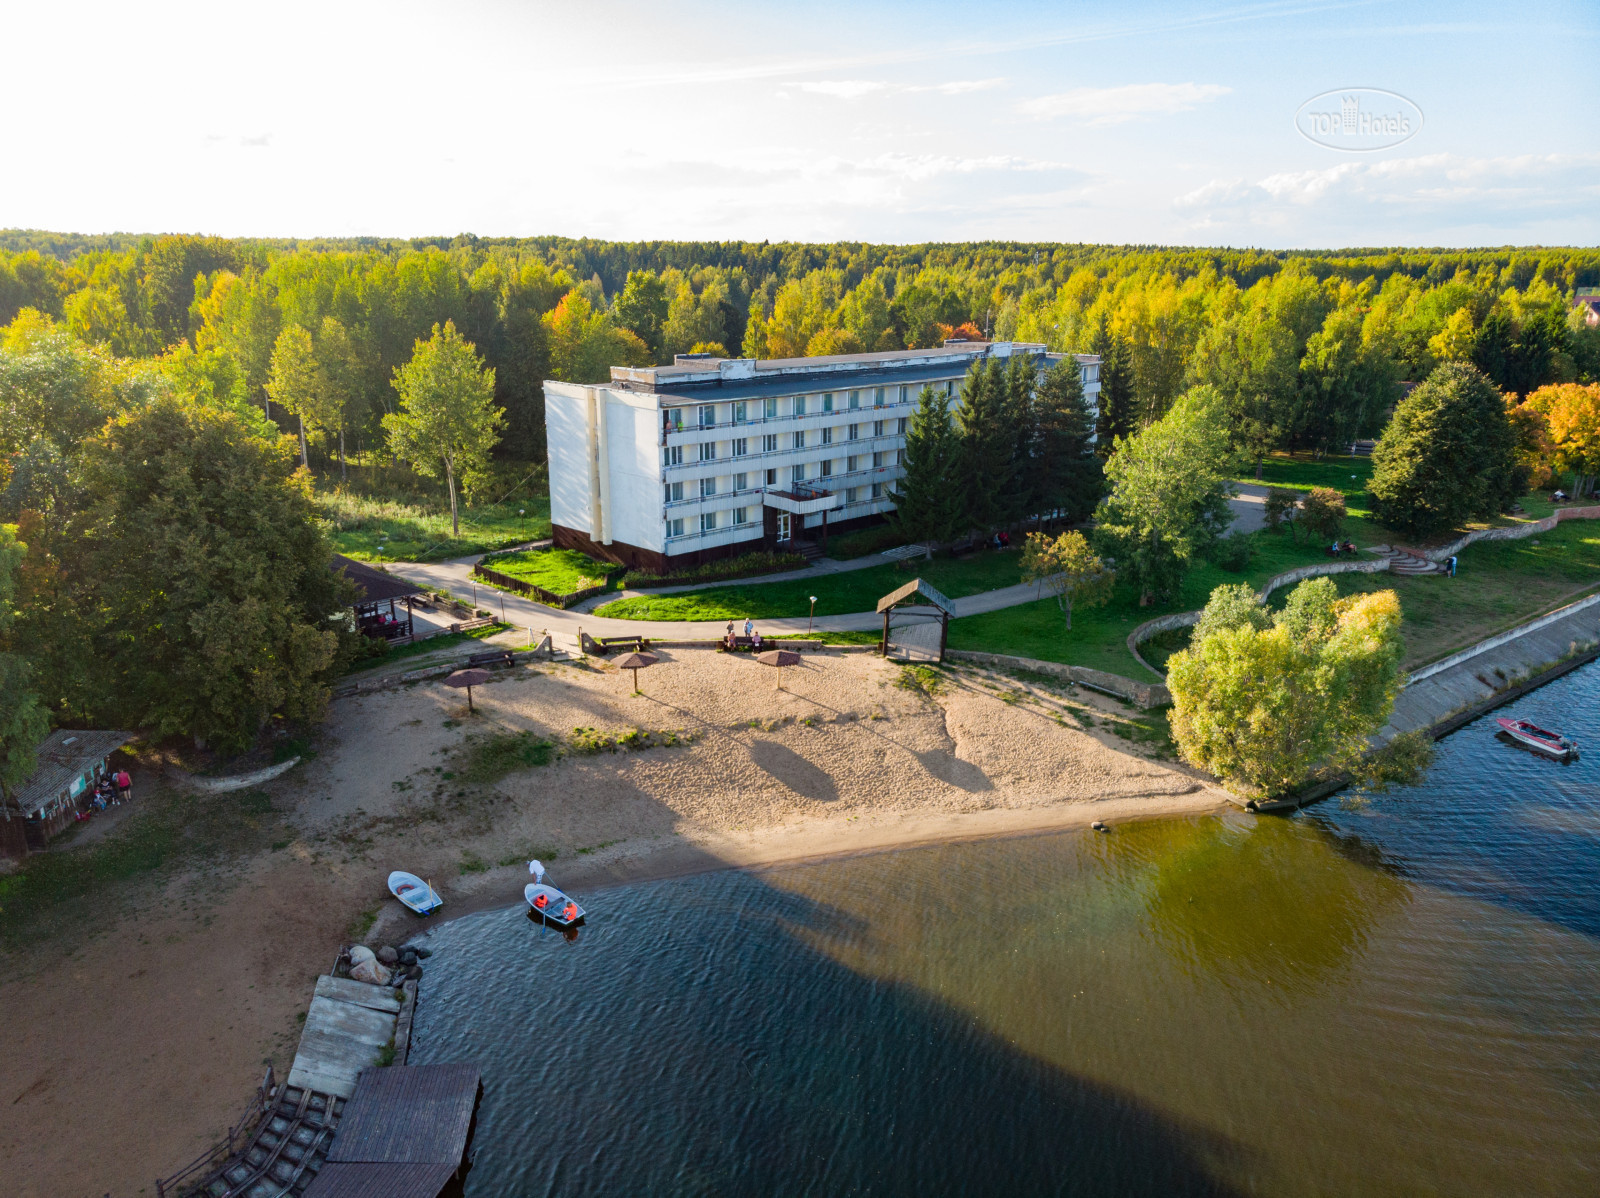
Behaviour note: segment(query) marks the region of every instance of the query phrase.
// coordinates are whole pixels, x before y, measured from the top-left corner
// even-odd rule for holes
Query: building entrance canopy
[[[767,491],[763,496],[764,506],[795,515],[808,515],[832,510],[840,506],[840,497],[836,492],[803,490],[789,492]]]

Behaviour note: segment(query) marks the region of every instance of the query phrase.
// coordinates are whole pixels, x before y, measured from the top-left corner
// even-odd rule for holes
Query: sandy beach
[[[475,691],[472,715],[461,693],[430,683],[335,702],[311,759],[267,787],[258,851],[124,883],[93,925],[10,954],[0,1000],[23,1035],[0,1064],[0,1168],[16,1196],[153,1194],[153,1179],[187,1162],[239,1116],[268,1061],[286,1073],[314,979],[352,938],[389,943],[423,930],[384,889],[387,871],[401,867],[430,878],[445,898],[447,917],[519,901],[529,856],[543,858],[556,883],[590,898],[609,885],[720,868],[751,868],[956,839],[1022,835],[1082,825],[1215,810],[1224,800],[1206,779],[1128,739],[1133,713],[1111,699],[965,668],[942,670],[933,694],[872,654],[820,653],[781,675],[745,656],[670,649],[638,681],[600,661],[520,666]],[[507,772],[494,767],[494,748],[543,742],[550,762]],[[585,751],[636,728],[650,734],[657,747]]]

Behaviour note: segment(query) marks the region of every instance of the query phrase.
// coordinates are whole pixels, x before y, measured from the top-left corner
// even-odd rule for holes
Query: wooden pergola
[[[408,581],[350,558],[335,554],[330,564],[332,569],[354,583],[358,592],[354,607],[358,628],[363,634],[392,640],[412,636],[414,629],[411,599],[424,589]],[[404,618],[400,617],[396,604],[404,601]],[[383,614],[387,606],[387,619]]]
[[[939,624],[937,659],[942,662],[946,652],[949,621],[954,614],[952,601],[922,579],[915,579],[878,600],[876,610],[883,615],[883,632],[879,647],[881,655],[888,656],[892,615],[896,609],[917,609],[929,613],[929,622],[936,619]]]

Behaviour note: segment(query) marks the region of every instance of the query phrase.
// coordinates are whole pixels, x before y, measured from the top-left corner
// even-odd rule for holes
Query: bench
[[[472,668],[478,667],[485,668],[491,668],[501,666],[509,668],[514,665],[513,653],[509,650],[496,650],[483,652],[471,655],[467,660],[467,667]]]
[[[649,647],[649,640],[639,636],[616,637],[600,638],[597,643],[601,648],[602,652],[608,652],[615,648],[626,647],[638,652],[647,652]]]

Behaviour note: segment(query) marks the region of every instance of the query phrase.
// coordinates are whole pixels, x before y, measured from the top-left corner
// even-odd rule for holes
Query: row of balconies
[[[692,525],[685,518],[684,532],[674,535],[669,530],[666,540],[675,546],[697,538],[724,537],[732,533],[745,533],[742,537],[734,535],[733,540],[760,538],[764,531],[764,522],[760,520],[750,520],[743,524],[720,525],[712,530],[701,530],[697,522]],[[859,498],[853,502],[841,502],[841,506],[830,511],[830,520],[840,518],[836,514],[851,510],[855,516],[866,514],[860,509],[872,507],[885,510],[892,507],[892,502],[886,494],[875,498],[868,496]]]
[[[825,445],[820,443],[802,448],[781,448],[769,451],[763,450],[703,460],[691,460],[686,454],[683,462],[662,467],[664,475],[682,473],[698,476],[706,473],[706,468],[715,468],[727,473],[735,472],[731,464],[761,462],[769,466],[784,459],[807,460],[817,457],[820,451],[826,451],[829,457],[844,457],[883,452],[892,452],[905,446],[905,434],[887,433],[877,437],[863,437],[852,440],[836,440]]]
[[[727,420],[704,424],[698,422],[696,407],[664,409],[663,433],[662,444],[668,444],[667,436],[739,428],[756,428],[800,421],[815,421],[818,425],[843,418],[854,421],[861,421],[884,418],[883,414],[892,412],[897,416],[915,404],[915,394],[906,400],[886,397],[885,404],[852,408],[835,406],[832,410],[809,411],[799,414],[791,413],[769,417],[750,413],[744,421]],[[691,413],[691,419],[667,419],[681,412]],[[751,405],[747,412],[754,413],[759,401],[749,401]]]
[[[880,467],[863,467],[856,470],[810,476],[801,481],[800,485],[834,491],[850,486],[873,482],[888,482],[903,476],[903,469],[898,465],[885,465]],[[687,488],[682,499],[664,501],[664,509],[682,508],[695,504],[739,497],[760,495],[766,491],[792,485],[791,481],[785,480],[771,487],[765,484],[718,492],[709,495],[689,494]]]

